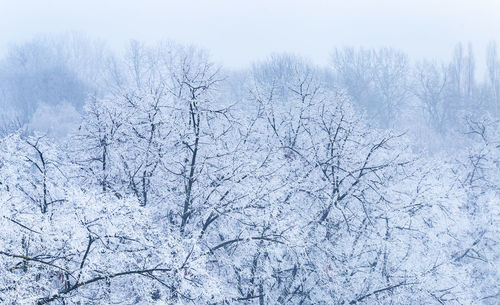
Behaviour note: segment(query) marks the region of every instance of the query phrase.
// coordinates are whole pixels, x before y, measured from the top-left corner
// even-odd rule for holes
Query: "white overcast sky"
[[[488,41],[495,40],[500,44],[500,0],[300,0],[204,0],[4,0],[0,0],[0,50],[4,51],[8,45],[28,40],[38,34],[64,33],[70,31],[82,32],[105,41],[113,48],[121,47],[130,39],[153,41],[161,39],[172,39],[179,42],[194,44],[209,50],[214,59],[229,67],[242,67],[254,60],[261,59],[273,52],[287,51],[304,55],[321,65],[328,62],[329,54],[334,47],[351,46],[375,47],[388,45],[401,49],[416,59],[424,57],[448,59],[456,42],[473,42],[477,58],[481,59]]]

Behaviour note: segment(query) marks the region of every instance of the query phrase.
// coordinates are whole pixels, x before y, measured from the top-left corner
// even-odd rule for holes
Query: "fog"
[[[0,48],[4,51],[9,44],[26,41],[41,33],[64,33],[68,31],[82,32],[103,40],[116,49],[120,49],[130,39],[152,42],[164,39],[172,39],[181,43],[195,44],[210,51],[214,58],[228,67],[246,67],[251,61],[263,59],[272,52],[292,52],[307,56],[319,64],[328,64],[330,50],[335,47],[351,46],[377,47],[390,46],[403,50],[413,58],[429,58],[450,59],[450,51],[457,42],[471,43],[479,50],[484,50],[490,40],[500,41],[500,22],[498,17],[500,2],[493,0],[445,0],[441,1],[425,0],[337,1],[312,0],[308,1],[267,1],[263,0],[245,1],[217,0],[213,1],[149,0],[142,1],[124,0],[99,1],[95,0],[80,1],[51,0],[47,1],[25,0],[15,1],[1,0],[0,25],[3,30],[0,36]],[[484,52],[478,52],[478,57],[484,57]]]
[[[0,226],[0,304],[95,304],[157,304],[270,305],[279,304],[441,304],[500,305],[500,35],[499,6],[495,1],[186,1],[6,1],[0,2]]]

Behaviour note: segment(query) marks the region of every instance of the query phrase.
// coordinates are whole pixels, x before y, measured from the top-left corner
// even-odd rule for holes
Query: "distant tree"
[[[59,37],[40,36],[28,42],[10,47],[6,55],[0,62],[0,105],[13,112],[7,119],[19,118],[23,124],[29,122],[37,109],[41,105],[57,106],[64,103],[72,105],[76,110],[81,110],[89,93],[95,94],[101,90],[96,84],[102,84],[104,62],[107,56],[102,45],[78,34],[72,34]]]
[[[488,45],[486,54],[487,76],[487,86],[488,86],[491,98],[491,105],[492,113],[499,115],[500,113],[500,59],[498,55],[497,47],[495,42],[492,42]]]
[[[408,95],[408,91],[409,63],[406,54],[396,50],[388,48],[384,48],[377,50],[368,50],[347,48],[343,50],[336,50],[332,57],[333,65],[341,86],[347,89],[347,93],[352,96],[355,102],[359,103],[367,110],[369,115],[374,121],[384,127],[388,127],[397,117]]]
[[[448,125],[450,118],[450,113],[447,106],[448,98],[447,86],[449,86],[448,72],[446,68],[435,63],[425,61],[415,65],[415,74],[413,77],[414,83],[412,87],[412,92],[421,102],[423,112],[430,125],[439,132],[444,133]]]

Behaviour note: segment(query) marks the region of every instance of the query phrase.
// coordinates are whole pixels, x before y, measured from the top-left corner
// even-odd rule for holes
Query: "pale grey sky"
[[[0,0],[0,50],[4,51],[7,45],[27,40],[39,33],[46,34],[76,31],[105,40],[111,47],[120,47],[129,39],[152,41],[163,39],[172,39],[182,43],[191,43],[210,50],[214,59],[230,67],[241,67],[256,59],[261,59],[273,52],[287,51],[304,55],[321,65],[328,62],[329,54],[334,47],[351,46],[375,47],[388,45],[401,49],[417,60],[422,57],[448,58],[455,44],[460,41],[474,43],[476,56],[481,59],[488,41],[495,40],[500,43],[500,1],[496,0],[318,0],[251,0],[246,1],[232,0],[70,0]]]

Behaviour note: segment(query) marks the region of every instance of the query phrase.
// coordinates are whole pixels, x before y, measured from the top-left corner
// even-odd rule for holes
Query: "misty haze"
[[[225,0],[205,1],[66,1],[0,1],[0,246],[0,304],[79,304],[235,304],[252,305],[291,304],[500,304],[500,36],[500,5],[493,1],[427,1],[268,1],[242,2]]]

